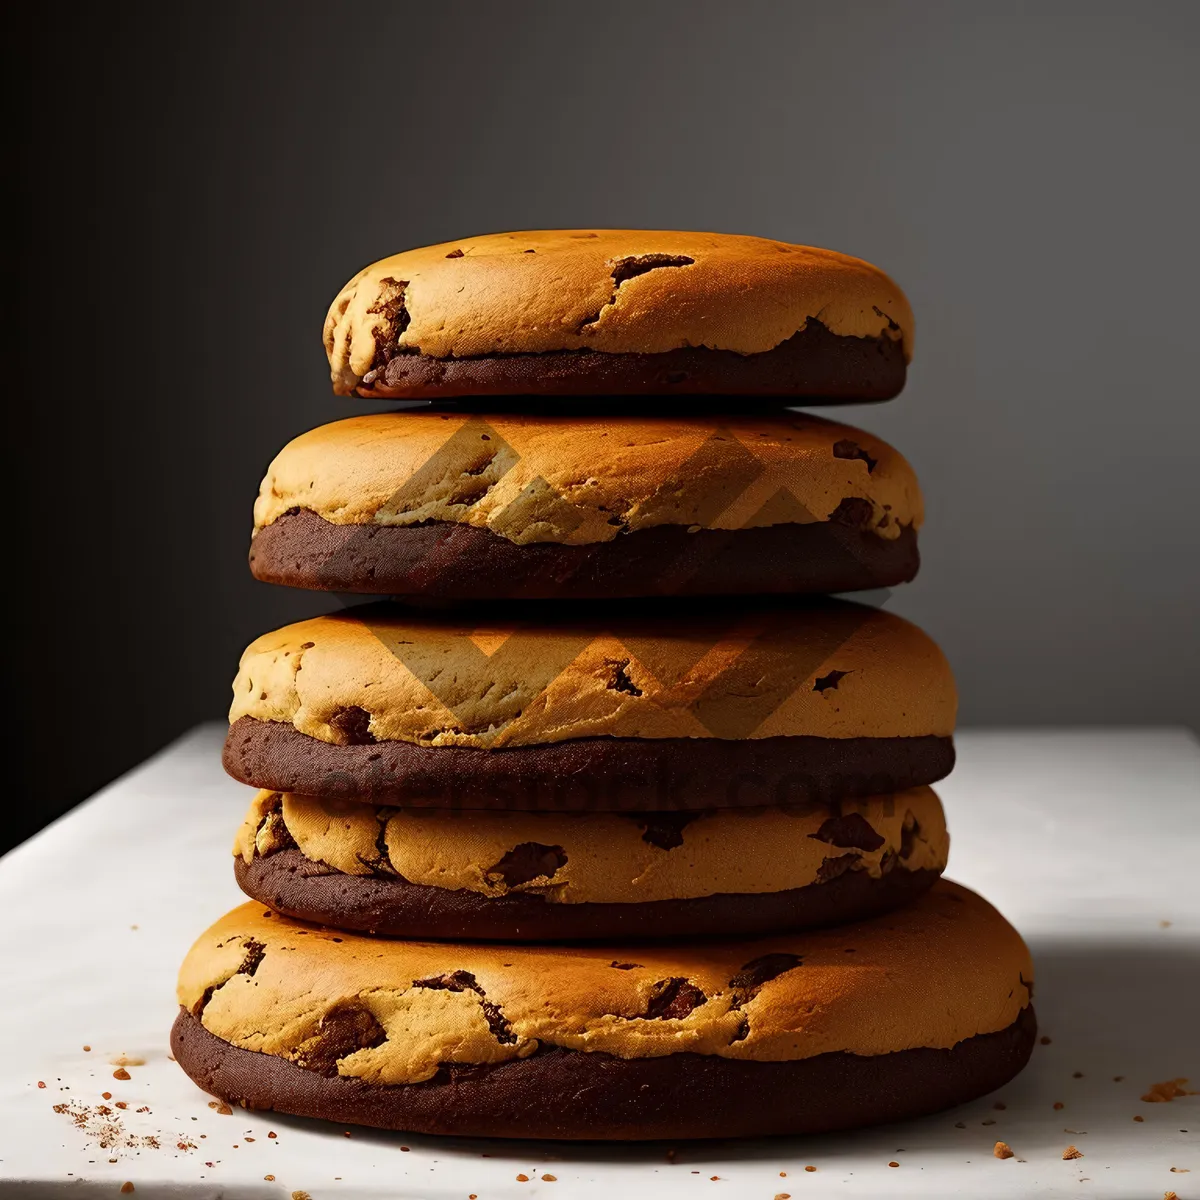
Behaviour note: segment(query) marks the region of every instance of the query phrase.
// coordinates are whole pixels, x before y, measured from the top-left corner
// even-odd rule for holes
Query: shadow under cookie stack
[[[398,254],[359,272],[332,304],[324,334],[336,393],[426,403],[338,421],[297,437],[272,463],[255,508],[252,572],[276,585],[394,598],[344,609],[261,636],[241,657],[225,757],[227,771],[258,790],[234,848],[238,883],[251,898],[199,938],[181,969],[173,1054],[198,1085],[231,1104],[414,1132],[547,1138],[672,1139],[822,1132],[926,1114],[992,1091],[1022,1069],[1034,1041],[1029,954],[1017,933],[978,895],[942,879],[949,839],[934,784],[953,768],[954,680],[937,645],[904,619],[827,594],[893,587],[915,576],[922,499],[909,463],[878,437],[786,406],[888,400],[902,389],[914,326],[904,294],[878,269],[842,254],[748,237],[669,232],[561,231],[486,236]]]

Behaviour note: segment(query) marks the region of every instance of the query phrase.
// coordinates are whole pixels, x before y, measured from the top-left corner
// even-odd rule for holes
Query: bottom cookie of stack
[[[826,1132],[916,1116],[966,1101],[1001,1086],[1025,1065],[1035,1039],[1030,955],[1017,933],[984,899],[943,880],[906,908],[873,920],[800,934],[677,946],[520,946],[389,941],[303,925],[246,903],[201,936],[183,964],[172,1044],[176,1060],[201,1087],[231,1104],[421,1133],[568,1139],[672,1139]]]

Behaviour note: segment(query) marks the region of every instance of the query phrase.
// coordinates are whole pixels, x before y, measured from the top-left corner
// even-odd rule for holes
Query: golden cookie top
[[[945,880],[910,905],[884,917],[837,928],[744,941],[626,947],[530,946],[407,942],[326,931],[273,916],[258,903],[244,904],[220,920],[195,943],[179,973],[178,998],[213,1034],[241,1048],[284,1057],[302,1065],[322,1060],[322,1028],[347,1020],[376,1029],[375,1043],[339,1058],[336,1073],[378,1084],[405,1084],[430,1079],[442,1063],[497,1063],[528,1056],[544,1044],[635,1059],[687,1052],[753,1061],[794,1061],[833,1051],[873,1056],[914,1048],[951,1048],[965,1039],[1007,1028],[1030,1002],[1032,963],[1021,937],[986,900]]]
[[[424,413],[383,413],[342,420],[305,432],[283,448],[267,470],[255,507],[255,533],[294,509],[310,510],[330,523],[409,526],[435,520],[484,528],[517,544],[548,542],[573,545],[610,541],[623,534],[664,525],[731,530],[789,523],[827,522],[848,501],[856,504],[855,524],[890,541],[906,527],[919,528],[924,514],[916,475],[901,454],[883,440],[854,427],[799,414],[686,418],[628,416],[555,418],[525,415],[469,415]]]
[[[378,261],[355,275],[335,298],[325,322],[324,339],[335,392],[351,394],[383,364],[385,347],[441,359],[583,350],[611,353],[659,353],[689,347],[704,347],[749,355],[772,350],[816,319],[834,335],[900,341],[906,361],[912,355],[913,317],[903,292],[881,271],[867,262],[832,251],[749,236],[691,232],[612,230],[559,230],[490,234],[407,251]]]
[[[728,809],[695,814],[657,830],[634,815],[380,808],[364,803],[261,791],[252,803],[233,848],[246,864],[292,844],[310,861],[351,876],[396,875],[412,884],[445,889],[463,889],[492,899],[515,892],[536,895],[551,904],[634,903],[722,894],[760,894],[815,885],[849,867],[878,879],[889,870],[943,870],[948,856],[949,839],[940,802],[931,788],[923,787],[843,803],[836,818],[825,806],[809,809]],[[509,854],[533,843],[551,853],[542,866],[551,873],[510,879],[503,866]]]
[[[472,613],[430,614],[384,605],[369,605],[297,623],[257,638],[242,655],[229,718],[289,723],[298,731],[324,742],[399,741],[425,746],[520,747],[591,737],[752,739],[779,736],[838,738],[947,737],[953,732],[957,699],[952,673],[938,646],[915,625],[882,610],[841,600],[786,604],[592,605],[534,611],[497,607]]]

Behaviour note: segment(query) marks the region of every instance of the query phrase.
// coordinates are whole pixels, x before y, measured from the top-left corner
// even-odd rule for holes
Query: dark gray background
[[[15,291],[28,432],[15,449],[24,492],[8,512],[26,546],[16,691],[32,802],[17,824],[31,829],[193,723],[223,713],[238,651],[249,638],[328,602],[253,583],[244,565],[253,496],[267,460],[292,434],[356,410],[330,394],[319,333],[329,299],[360,265],[404,247],[485,231],[570,225],[730,230],[842,249],[879,263],[905,287],[917,315],[917,359],[900,401],[842,413],[895,442],[919,469],[929,501],[922,577],[891,602],[941,640],[960,676],[964,723],[1199,723],[1195,613],[1200,592],[1198,169],[1198,3],[618,3],[288,3],[88,6],[70,17],[48,5],[18,49],[30,76],[27,160],[21,172],[28,212],[26,276]]]

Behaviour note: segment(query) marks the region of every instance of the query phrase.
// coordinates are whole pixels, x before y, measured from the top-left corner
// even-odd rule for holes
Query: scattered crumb
[[[541,1178],[543,1182],[553,1182],[557,1181],[557,1176],[550,1174],[543,1174]]]
[[[274,1131],[269,1131],[267,1135],[268,1139],[276,1139],[278,1134]]]
[[[309,1193],[305,1191],[300,1190],[291,1192],[291,1200],[312,1200],[312,1199]]]
[[[954,1127],[960,1129],[965,1129],[967,1125],[963,1122],[955,1122]]]
[[[997,1141],[994,1146],[993,1153],[994,1157],[998,1159],[1008,1159],[1014,1157],[1014,1153],[1008,1144],[1002,1141]]]
[[[1181,1077],[1173,1080],[1152,1084],[1147,1093],[1141,1096],[1141,1101],[1149,1103],[1160,1103],[1172,1101],[1178,1097],[1198,1094],[1183,1087],[1189,1080],[1185,1077]]]
[[[523,1182],[529,1182],[529,1177],[522,1173],[520,1173],[515,1176],[516,1181]]]
[[[91,1045],[83,1045],[82,1049],[85,1052],[91,1052]]]
[[[995,1119],[989,1118],[982,1121],[981,1124],[984,1126],[990,1126],[996,1123]]]
[[[1007,1106],[1004,1102],[996,1102],[993,1106],[994,1110],[1005,1111]]]
[[[1170,927],[1172,923],[1170,920],[1164,919],[1159,921],[1159,927],[1164,929]]]
[[[1139,1123],[1144,1122],[1144,1118],[1141,1114],[1133,1116],[1134,1121]]]
[[[790,1200],[790,1193],[777,1193],[774,1198],[774,1200]]]
[[[719,1176],[713,1175],[715,1176],[710,1177],[710,1181],[719,1181]]]
[[[1113,1082],[1123,1082],[1125,1077],[1123,1076],[1113,1076]]]
[[[112,1093],[106,1091],[102,1093],[102,1097],[105,1101],[112,1099]]]
[[[1047,1045],[1051,1044],[1051,1040],[1050,1036],[1042,1035],[1039,1040],[1041,1045]]]
[[[892,1168],[897,1168],[901,1165],[896,1161],[890,1161],[887,1165]]]
[[[1072,1160],[1084,1157],[1083,1153],[1074,1146],[1070,1145],[1062,1152],[1062,1160]]]
[[[135,1191],[135,1187],[132,1181],[125,1181],[120,1188],[120,1194],[130,1194]]]
[[[1063,1102],[1059,1101],[1054,1103],[1052,1108],[1056,1111],[1060,1111],[1065,1107]]]
[[[113,1078],[122,1081],[127,1081],[132,1078],[128,1071],[123,1068],[125,1067],[118,1067],[118,1069],[113,1072]]]
[[[1169,1168],[1171,1173],[1190,1173],[1190,1169],[1184,1168],[1173,1167]]]
[[[808,1165],[804,1168],[806,1172],[816,1172],[817,1168],[813,1165]]]
[[[1179,1200],[1177,1193],[1172,1190],[1164,1192],[1163,1200]]]
[[[110,1065],[117,1066],[138,1066],[145,1065],[145,1058],[130,1056],[123,1054],[112,1057],[109,1060]]]
[[[272,1174],[268,1174],[264,1176],[264,1180],[270,1182],[274,1182],[276,1177]]]
[[[1083,1072],[1079,1071],[1075,1071],[1073,1074],[1073,1078],[1079,1079],[1084,1077]]]
[[[47,1085],[44,1081],[37,1081],[37,1087],[40,1089],[45,1089]]]
[[[223,1102],[214,1100],[208,1102],[208,1107],[220,1115],[232,1115],[232,1110],[230,1106]]]

